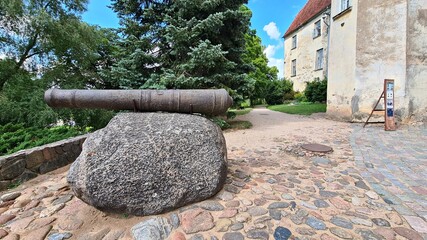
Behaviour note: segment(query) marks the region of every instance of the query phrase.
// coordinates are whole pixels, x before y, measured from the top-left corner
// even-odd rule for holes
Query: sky
[[[279,70],[279,78],[283,77],[284,57],[283,36],[295,17],[308,0],[249,0],[248,7],[252,10],[253,14],[251,21],[251,28],[257,30],[257,35],[262,38],[262,43],[265,47],[264,52],[269,60],[269,66],[276,66]],[[119,21],[116,16],[116,15],[108,6],[111,2],[103,0],[89,0],[88,11],[83,14],[83,20],[91,24],[95,24],[102,27],[117,28],[119,25]]]

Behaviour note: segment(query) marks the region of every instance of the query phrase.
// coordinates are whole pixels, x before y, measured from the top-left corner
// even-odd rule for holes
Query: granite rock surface
[[[188,204],[204,200],[213,196],[223,187],[227,172],[226,145],[221,129],[209,120],[200,116],[180,114],[152,113],[123,113],[114,117],[106,127],[90,135],[84,143],[82,153],[72,165],[67,178],[68,182],[76,196],[85,202],[103,211],[110,212],[124,213],[141,216],[157,214],[178,208]]]

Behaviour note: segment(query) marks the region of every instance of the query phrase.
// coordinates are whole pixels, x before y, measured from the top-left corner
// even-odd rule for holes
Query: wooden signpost
[[[385,130],[388,131],[394,131],[396,130],[396,126],[394,116],[394,80],[389,79],[385,79],[384,82],[384,89],[385,119]]]
[[[372,111],[365,123],[363,127],[364,127],[369,123],[373,123],[368,121],[372,116],[374,112],[379,111],[384,111],[384,116],[385,130],[388,131],[395,131],[396,127],[394,115],[394,80],[390,79],[385,79],[384,82],[384,89],[382,93]],[[383,97],[384,99],[384,109],[377,109],[378,105]]]

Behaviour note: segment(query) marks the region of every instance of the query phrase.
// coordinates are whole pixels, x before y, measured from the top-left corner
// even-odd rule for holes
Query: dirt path
[[[314,114],[308,117],[304,116],[286,114],[274,111],[264,108],[255,108],[248,114],[238,117],[238,120],[243,120],[250,121],[254,126],[250,129],[246,130],[226,132],[225,136],[227,140],[227,145],[232,148],[238,148],[242,147],[249,148],[269,148],[280,143],[290,143],[296,140],[301,140],[306,139],[307,141],[328,143],[334,139],[330,137],[335,135],[339,138],[346,137],[351,131],[350,124],[327,120],[324,118],[324,114]]]
[[[170,239],[210,240],[273,239],[423,239],[379,195],[372,191],[355,166],[349,139],[352,130],[350,124],[326,120],[321,114],[308,117],[290,115],[259,108],[237,119],[252,121],[253,129],[225,132],[229,161],[229,172],[224,189],[212,199],[185,207],[163,215],[146,217],[136,217],[103,213],[85,204],[73,196],[65,181],[67,167],[29,181],[16,189],[21,195],[9,204],[0,204],[0,224],[3,224],[0,236],[7,234],[6,239],[44,239],[65,239],[69,236],[73,239],[133,239],[135,236],[130,229],[139,223],[145,225],[146,235],[139,235],[139,239],[161,239],[166,236]],[[335,150],[331,153],[315,156],[302,150],[300,144],[313,142],[329,145]]]

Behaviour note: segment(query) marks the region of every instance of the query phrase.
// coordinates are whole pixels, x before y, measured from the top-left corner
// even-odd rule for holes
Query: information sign
[[[394,80],[389,79],[385,79],[384,82],[384,93],[385,113],[385,130],[388,131],[392,131],[396,130],[396,126],[394,116]]]

